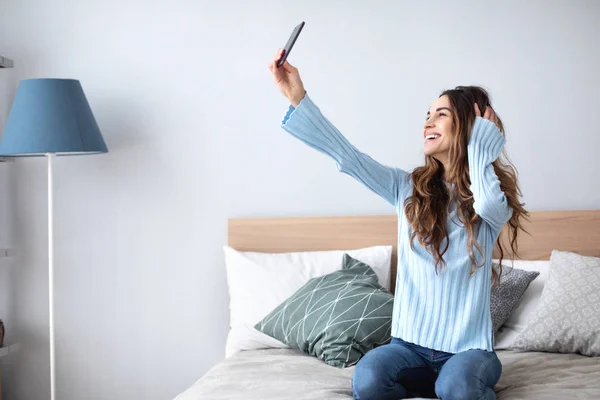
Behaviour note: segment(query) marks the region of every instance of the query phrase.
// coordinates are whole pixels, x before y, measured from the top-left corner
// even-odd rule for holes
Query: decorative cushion
[[[492,289],[490,302],[493,327],[493,331],[497,332],[502,325],[506,322],[512,313],[518,306],[525,292],[529,285],[540,273],[536,271],[526,271],[508,267],[503,265],[503,269],[499,284]],[[493,268],[498,268],[498,264],[493,264]]]
[[[540,272],[539,276],[531,282],[523,295],[519,304],[507,320],[495,334],[495,342],[494,346],[496,350],[508,350],[519,333],[523,331],[528,321],[535,312],[539,304],[542,291],[548,277],[550,265],[550,259],[547,260],[507,260],[503,261],[504,269],[507,270],[513,268],[528,271]],[[493,261],[498,262],[498,260]]]
[[[230,325],[226,346],[226,356],[228,357],[239,351],[273,348],[287,348],[288,346],[255,329],[254,325],[311,279],[342,269],[343,254],[347,253],[354,258],[371,266],[379,278],[379,283],[385,287],[389,287],[391,266],[392,246],[386,245],[352,250],[316,251],[277,253],[245,252],[238,251],[228,246],[224,247],[225,262],[229,295]]]
[[[356,364],[361,357],[374,347],[390,340],[393,303],[393,295],[378,282],[375,272],[366,264],[344,253],[342,269],[318,278],[313,278],[289,298],[277,307],[254,327],[260,331],[275,338],[291,347],[312,355],[335,367],[346,367]]]
[[[554,250],[551,255],[549,276],[542,293],[539,306],[525,328],[515,339],[512,348],[533,351],[540,351],[560,353],[579,353],[590,356],[600,356],[600,258],[582,256],[575,253],[565,252]]]

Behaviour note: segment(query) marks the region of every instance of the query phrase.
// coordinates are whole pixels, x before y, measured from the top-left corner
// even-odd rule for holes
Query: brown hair
[[[472,262],[471,277],[481,265],[477,265],[475,249],[482,255],[481,249],[476,241],[474,228],[479,218],[473,208],[474,201],[470,185],[467,151],[471,130],[476,117],[474,107],[476,102],[483,116],[487,107],[491,107],[490,98],[486,90],[476,86],[468,86],[444,91],[440,96],[448,96],[452,109],[453,126],[455,130],[454,141],[449,150],[449,171],[444,170],[444,165],[432,156],[426,156],[425,165],[414,169],[411,175],[413,186],[413,194],[404,201],[406,217],[413,229],[411,240],[411,248],[414,238],[418,238],[419,243],[431,253],[435,260],[436,273],[445,263],[443,256],[449,247],[449,240],[446,224],[451,199],[455,200],[457,216],[468,232],[467,251]],[[517,178],[517,171],[503,151],[503,156],[495,160],[492,164],[508,203],[513,212],[509,222],[509,241],[513,256],[517,255],[517,238],[519,229],[523,230],[522,219],[527,219],[528,213],[519,199],[521,193]],[[498,237],[497,244],[500,254],[500,270],[493,269],[493,284],[497,283],[502,272],[501,262],[504,256],[504,249]],[[503,124],[498,116],[498,127],[505,136]],[[454,184],[449,189],[443,181],[444,171],[446,175],[446,181]]]

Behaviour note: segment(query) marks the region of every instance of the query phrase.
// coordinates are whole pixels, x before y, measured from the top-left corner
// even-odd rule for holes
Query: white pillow
[[[510,260],[503,260],[503,268],[506,269],[514,268],[529,271],[537,271],[541,274],[532,281],[524,293],[520,303],[496,335],[495,350],[509,349],[517,335],[524,330],[528,320],[538,306],[543,288],[548,277],[550,262],[549,260]],[[492,260],[497,263],[500,260]]]
[[[270,312],[287,299],[312,278],[324,275],[341,269],[343,254],[347,253],[352,257],[371,266],[378,276],[380,284],[389,289],[391,264],[392,246],[377,246],[354,250],[283,253],[240,252],[226,245],[224,250],[230,301],[230,329],[227,340],[226,358],[238,351],[265,348],[284,348],[288,346],[257,330],[253,327]]]

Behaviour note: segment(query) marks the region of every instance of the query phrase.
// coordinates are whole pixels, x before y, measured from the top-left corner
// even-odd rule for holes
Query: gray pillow
[[[499,285],[493,287],[491,294],[490,305],[493,327],[493,332],[497,332],[500,328],[507,320],[520,303],[524,293],[530,284],[540,273],[537,271],[526,271],[503,265],[502,274],[500,280]],[[498,268],[498,264],[493,264],[493,268]]]
[[[600,356],[600,258],[583,256],[573,253],[554,250],[551,255],[548,279],[541,294],[540,303],[533,316],[528,320],[525,328],[515,339],[512,348],[533,351],[541,351],[559,353],[579,353],[589,356]]]
[[[343,368],[356,364],[361,357],[374,347],[388,341],[391,337],[391,325],[393,305],[393,295],[378,283],[377,275],[369,266],[344,254],[342,270],[337,271],[311,280],[254,326],[256,329],[292,347],[317,357],[330,365]]]

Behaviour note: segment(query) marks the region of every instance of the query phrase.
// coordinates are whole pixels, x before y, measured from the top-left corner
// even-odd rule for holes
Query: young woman
[[[398,215],[398,262],[391,342],[367,353],[356,366],[352,383],[354,398],[361,400],[396,400],[413,396],[438,397],[443,400],[496,399],[493,388],[500,378],[502,366],[494,350],[490,305],[491,284],[498,281],[500,272],[491,267],[492,254],[495,243],[503,250],[498,238],[504,225],[508,223],[511,249],[516,254],[516,241],[521,222],[528,214],[519,200],[520,192],[514,167],[498,159],[505,143],[502,123],[492,109],[487,93],[479,87],[461,87],[443,92],[432,104],[427,114],[423,129],[425,164],[410,172],[382,165],[356,149],[321,113],[306,93],[297,69],[287,62],[280,68],[275,67],[282,54],[280,49],[269,66],[278,87],[292,104],[282,123],[282,128],[307,144],[333,158],[341,172],[349,174],[395,207]]]

